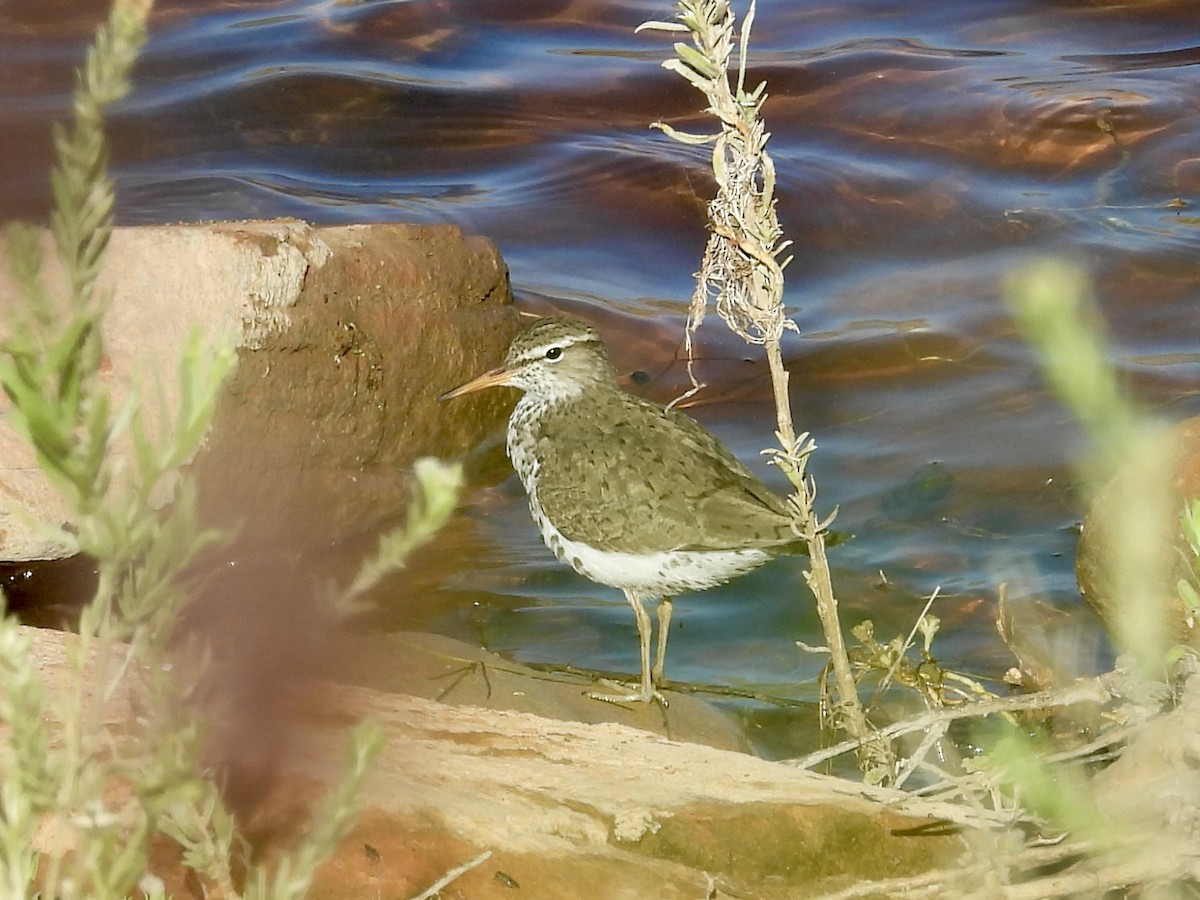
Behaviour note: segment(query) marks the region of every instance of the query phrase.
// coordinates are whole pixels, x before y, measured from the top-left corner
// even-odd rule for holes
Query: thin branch
[[[480,865],[492,856],[492,850],[486,850],[471,860],[451,870],[422,893],[412,898],[412,900],[429,900],[451,883],[465,873]]]
[[[1047,709],[1085,703],[1105,703],[1114,696],[1113,673],[1096,678],[1080,680],[1069,686],[1037,693],[970,702],[959,706],[935,709],[880,729],[880,737],[891,740],[910,733],[921,731],[943,722],[1022,710]],[[857,749],[858,741],[848,740],[798,759],[785,761],[803,768],[811,768],[837,756]]]
[[[877,739],[862,708],[841,628],[824,539],[824,525],[815,512],[815,485],[804,469],[814,444],[806,435],[796,438],[781,342],[784,331],[798,329],[785,313],[783,271],[789,260],[776,212],[774,163],[766,149],[768,137],[759,113],[767,95],[763,83],[748,91],[746,85],[749,30],[757,7],[751,0],[740,36],[735,31],[735,18],[727,0],[678,0],[678,23],[646,23],[643,28],[677,33],[685,25],[693,44],[675,43],[676,55],[662,65],[685,78],[708,98],[708,111],[720,121],[721,133],[710,136],[685,135],[661,123],[655,124],[669,136],[689,144],[712,143],[712,168],[718,189],[708,208],[711,232],[693,294],[686,336],[689,375],[694,391],[699,385],[693,370],[692,337],[703,321],[710,299],[729,328],[749,343],[763,345],[771,376],[780,448],[771,454],[794,488],[791,502],[797,534],[808,544],[810,567],[804,577],[814,596],[831,659],[839,701],[834,714],[834,724],[845,728],[860,748],[859,763],[863,770],[885,778],[896,768],[891,747]],[[736,80],[732,85],[728,69],[735,44],[740,44]]]

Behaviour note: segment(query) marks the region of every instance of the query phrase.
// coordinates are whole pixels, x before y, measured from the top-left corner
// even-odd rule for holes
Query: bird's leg
[[[656,657],[656,661],[651,673],[653,686],[657,687],[663,676],[664,668],[666,647],[669,634],[669,626],[673,610],[673,603],[671,597],[662,597],[659,602],[657,609],[657,615],[659,627]]]
[[[650,642],[652,627],[650,617],[645,608],[643,597],[636,592],[625,589],[625,596],[633,608],[639,635],[641,674],[641,686],[637,692],[628,694],[608,695],[593,692],[589,694],[591,698],[613,703],[638,702],[649,702],[656,699],[666,705],[666,700],[655,688],[651,673],[650,660]]]

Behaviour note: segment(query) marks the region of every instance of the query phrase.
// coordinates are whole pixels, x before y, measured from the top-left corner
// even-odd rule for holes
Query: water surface
[[[1071,463],[1085,450],[1079,431],[1046,390],[1001,301],[1002,278],[1035,255],[1061,254],[1088,266],[1110,326],[1114,361],[1139,401],[1169,420],[1200,412],[1196,315],[1200,246],[1195,210],[1200,184],[1200,11],[1193,2],[1090,3],[1004,0],[932,5],[874,0],[762,0],[752,49],[752,79],[766,79],[781,221],[795,245],[786,302],[801,331],[786,344],[798,425],[816,436],[819,502],[854,539],[831,552],[847,624],[871,616],[884,636],[907,630],[932,590],[944,628],[936,650],[946,664],[994,679],[1011,663],[992,626],[998,582],[1075,614],[1081,668],[1098,665],[1097,628],[1079,602],[1071,566],[1083,501]],[[159,3],[133,93],[111,118],[112,158],[124,224],[292,216],[320,223],[391,221],[454,222],[499,244],[525,307],[577,311],[593,317],[614,344],[617,364],[639,392],[666,402],[681,389],[681,324],[705,238],[704,209],[713,189],[704,150],[677,145],[649,127],[655,119],[705,131],[699,94],[659,65],[670,50],[665,36],[632,31],[641,21],[671,16],[670,4],[623,0],[177,1]],[[395,624],[448,631],[526,660],[635,671],[633,618],[620,596],[574,576],[543,549],[513,480],[474,495],[458,527],[461,557],[437,560],[435,598],[395,611]],[[737,583],[678,603],[668,675],[812,699],[821,659],[800,653],[794,641],[821,641],[796,560],[784,560]],[[69,107],[70,71],[105,3],[9,1],[0,8],[0,218],[42,215],[47,207],[48,121]],[[702,334],[700,375],[710,386],[691,410],[777,486],[757,452],[772,441],[774,419],[764,365],[713,317]]]

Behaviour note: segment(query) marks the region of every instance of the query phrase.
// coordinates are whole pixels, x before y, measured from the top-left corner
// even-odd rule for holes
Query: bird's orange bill
[[[486,372],[476,378],[446,392],[439,396],[439,402],[443,402],[458,396],[487,388],[506,384],[511,372],[507,367],[502,366]]]

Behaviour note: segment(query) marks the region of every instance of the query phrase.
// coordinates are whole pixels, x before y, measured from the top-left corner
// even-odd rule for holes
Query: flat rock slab
[[[222,399],[204,452],[195,460],[204,508],[213,522],[243,524],[243,534],[271,545],[329,540],[352,531],[370,530],[404,508],[407,491],[403,471],[420,455],[458,456],[501,422],[512,400],[497,392],[438,409],[437,394],[495,364],[518,327],[505,264],[492,244],[448,226],[386,224],[316,227],[294,220],[116,228],[99,282],[113,297],[103,325],[105,349],[102,377],[119,406],[133,390],[154,425],[160,405],[170,409],[178,398],[175,372],[185,341],[194,330],[212,342],[232,337],[239,349],[239,366]],[[56,559],[66,551],[29,524],[29,515],[58,525],[69,522],[69,512],[5,417],[0,420],[0,561]],[[5,261],[0,263],[0,339],[7,311],[22,300]],[[62,290],[62,271],[48,261],[44,282],[50,291]],[[53,260],[52,244],[46,237],[46,259]]]
[[[328,683],[313,683],[295,714],[286,749],[262,775],[274,790],[259,806],[275,819],[260,823],[276,836],[303,825],[305,811],[344,770],[350,723],[369,717],[381,725],[387,741],[361,793],[365,815],[320,872],[311,896],[324,898],[413,897],[447,871],[488,850],[490,858],[457,879],[447,896],[565,898],[804,897],[848,887],[861,880],[917,873],[954,859],[965,849],[960,836],[945,833],[942,810],[954,817],[954,808],[762,760],[745,754],[677,740],[614,722],[591,724],[548,719],[526,712],[451,705],[418,697]],[[77,638],[59,632],[31,630],[34,657],[46,685],[63,686],[66,650]],[[119,725],[134,715],[125,691],[115,690],[104,707],[102,720]],[[176,897],[203,897],[166,862],[156,871]],[[91,671],[88,681],[98,690],[106,681]]]
[[[443,705],[410,697],[338,690],[319,699],[345,714],[369,716],[383,723],[390,740],[365,788],[372,812],[348,842],[339,872],[326,883],[343,887],[319,895],[348,897],[370,888],[370,865],[346,866],[345,861],[361,858],[361,843],[396,850],[382,838],[422,821],[476,851],[490,849],[494,857],[455,886],[467,897],[509,897],[497,870],[523,886],[522,897],[793,897],[817,894],[862,880],[922,871],[961,849],[956,838],[915,836],[929,822],[883,811],[883,792],[742,754],[669,739],[615,723],[589,725],[551,720],[525,713]],[[386,884],[394,896],[408,896],[397,872]],[[344,756],[334,753],[324,759],[331,772]]]
[[[537,670],[449,637],[416,632],[387,635],[346,635],[336,640],[330,653],[331,665],[338,681],[378,691],[430,699],[450,705],[529,713],[547,718],[585,723],[621,723],[670,738],[748,753],[749,744],[735,719],[700,698],[665,690],[670,705],[635,703],[613,704],[587,696],[601,685],[580,674]]]

